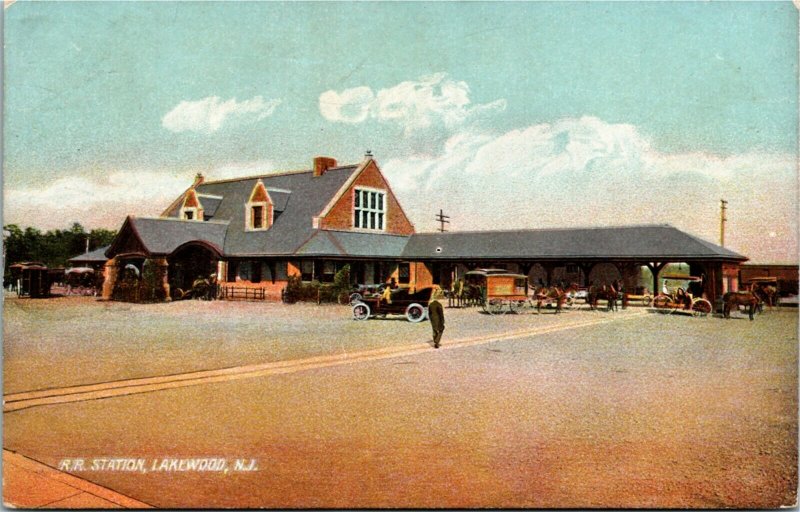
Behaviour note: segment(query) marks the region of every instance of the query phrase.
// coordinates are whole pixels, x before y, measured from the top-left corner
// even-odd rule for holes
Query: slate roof
[[[260,176],[241,179],[202,183],[196,187],[197,194],[209,194],[223,197],[214,214],[214,220],[229,221],[229,226],[223,249],[225,256],[279,255],[292,255],[318,231],[313,228],[313,217],[319,214],[355,171],[358,165],[329,168],[322,176],[314,177],[312,171]],[[273,202],[275,223],[266,231],[245,231],[245,204],[258,179],[262,180]],[[206,202],[200,197],[204,207]]]
[[[370,257],[393,258],[399,258],[409,239],[409,236],[355,232],[318,230],[297,252],[298,255],[333,256]]]
[[[226,222],[210,221],[203,222],[170,218],[129,217],[126,222],[130,224],[134,232],[152,255],[169,255],[186,242],[203,241],[214,247],[217,251],[222,252],[228,226]]]
[[[518,258],[571,260],[614,259],[649,259],[654,260],[680,258],[687,260],[700,259],[747,260],[744,256],[686,233],[668,225],[647,225],[622,227],[530,230],[423,233],[412,235],[401,256],[406,259],[511,259]]]
[[[105,262],[109,259],[105,256],[105,252],[110,246],[105,246],[69,259],[68,262],[71,264],[82,262]]]

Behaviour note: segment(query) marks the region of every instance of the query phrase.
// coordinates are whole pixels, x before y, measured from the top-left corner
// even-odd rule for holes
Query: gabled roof
[[[402,254],[406,259],[511,259],[518,258],[576,260],[587,260],[605,258],[651,260],[676,259],[691,260],[696,259],[747,260],[744,256],[686,233],[668,225],[647,225],[622,227],[459,232],[431,233],[420,233],[412,235]]]
[[[195,187],[203,205],[207,208],[205,194],[222,198],[216,206],[213,216],[213,220],[228,222],[228,231],[222,248],[225,256],[276,255],[291,255],[314,235],[313,219],[359,168],[359,164],[329,168],[323,175],[315,177],[312,171],[293,172],[280,174],[268,174],[243,178],[203,182]],[[269,229],[261,231],[245,231],[245,206],[256,183],[260,178],[273,202],[273,209],[276,214],[273,225]],[[177,208],[173,208],[168,215],[177,216]]]
[[[134,236],[150,256],[167,256],[183,245],[190,242],[199,242],[211,248],[221,255],[228,225],[224,222],[212,221],[203,222],[192,220],[185,220],[173,218],[154,218],[129,216],[114,241],[106,252],[106,256],[113,257],[118,253],[117,244],[128,236]]]
[[[72,264],[79,262],[105,262],[109,259],[105,256],[105,252],[110,246],[105,246],[96,249],[87,253],[82,254],[69,259],[68,262]]]

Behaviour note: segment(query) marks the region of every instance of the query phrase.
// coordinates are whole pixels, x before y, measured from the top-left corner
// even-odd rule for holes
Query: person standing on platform
[[[440,345],[442,334],[445,328],[445,323],[443,307],[439,300],[439,289],[437,288],[432,292],[430,301],[428,307],[428,316],[432,327],[434,348],[438,349]]]

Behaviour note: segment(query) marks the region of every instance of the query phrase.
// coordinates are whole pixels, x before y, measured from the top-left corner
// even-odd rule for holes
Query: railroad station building
[[[419,287],[436,284],[446,288],[470,269],[485,267],[501,268],[528,275],[534,284],[606,282],[620,278],[630,291],[638,284],[642,266],[651,270],[653,291],[657,289],[659,272],[669,263],[688,263],[692,275],[703,276],[705,293],[712,301],[726,291],[737,289],[739,265],[748,258],[667,225],[632,226],[597,228],[417,233],[372,156],[368,154],[360,164],[340,165],[331,157],[314,157],[312,169],[206,182],[202,175],[156,218],[128,216],[114,241],[105,252],[107,260],[103,297],[108,298],[125,267],[141,271],[146,260],[156,268],[166,298],[178,288],[188,289],[196,278],[214,275],[227,297],[245,296],[249,290],[258,290],[264,299],[279,300],[290,275],[308,281],[331,282],[339,268],[349,264],[353,283],[372,284],[395,280],[400,286]]]

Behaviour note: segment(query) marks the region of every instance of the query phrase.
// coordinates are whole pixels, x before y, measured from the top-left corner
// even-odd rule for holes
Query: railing
[[[219,298],[226,300],[266,300],[267,296],[265,287],[244,287],[231,285],[229,286],[221,285],[219,291]]]

